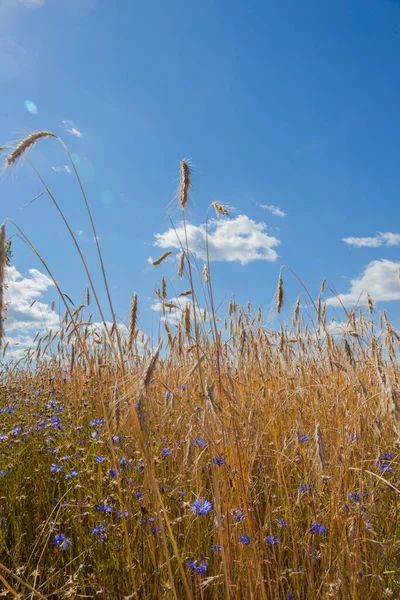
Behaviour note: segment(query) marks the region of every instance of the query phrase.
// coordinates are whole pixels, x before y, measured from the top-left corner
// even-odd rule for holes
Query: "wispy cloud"
[[[332,297],[327,299],[327,305],[334,306],[340,306],[342,303],[345,307],[366,304],[368,292],[374,302],[385,302],[389,301],[400,300],[400,287],[399,274],[400,262],[395,262],[384,259],[382,260],[376,260],[369,263],[362,274],[357,278],[350,280],[350,289],[348,293]]]
[[[82,133],[82,132],[77,129],[73,121],[69,120],[62,120],[61,123],[63,127],[66,132],[79,138],[81,138],[83,134]]]
[[[358,247],[370,247],[374,248],[384,246],[394,246],[400,244],[400,233],[395,233],[387,232],[385,233],[380,233],[373,237],[352,237],[342,238],[342,241],[350,245]]]
[[[53,171],[54,171],[57,173],[62,173],[71,174],[71,168],[67,165],[61,165],[57,166],[53,166],[51,167]]]
[[[241,215],[233,219],[217,220],[211,220],[208,229],[208,244],[210,261],[237,261],[244,265],[251,261],[258,260],[274,261],[279,257],[274,248],[280,244],[279,240],[267,234],[265,222],[255,222],[245,215]],[[192,253],[199,259],[206,260],[206,228],[204,224],[198,226],[187,224],[188,243]],[[154,245],[164,249],[171,248],[182,248],[179,240],[184,241],[185,235],[182,223],[175,229],[171,228],[164,233],[155,234],[156,239]]]
[[[287,213],[286,213],[279,207],[275,205],[269,204],[271,205],[260,204],[262,203],[257,203],[257,207],[258,206],[268,211],[275,216],[283,217],[287,216]]]

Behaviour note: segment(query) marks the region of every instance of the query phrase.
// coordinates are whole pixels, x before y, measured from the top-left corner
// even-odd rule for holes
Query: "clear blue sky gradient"
[[[140,323],[145,332],[151,330],[150,300],[163,272],[174,278],[175,265],[166,263],[164,271],[148,269],[147,258],[161,253],[152,247],[155,233],[165,231],[170,225],[166,209],[178,186],[179,161],[186,156],[196,165],[190,219],[195,224],[204,222],[207,206],[214,200],[230,204],[256,221],[265,221],[271,234],[281,239],[278,262],[214,263],[215,296],[219,302],[234,293],[239,303],[251,302],[270,309],[281,264],[288,264],[303,278],[315,296],[323,277],[340,292],[348,292],[350,278],[357,276],[373,259],[399,260],[399,247],[352,249],[340,240],[348,236],[371,236],[380,231],[399,231],[400,163],[400,2],[388,0],[337,0],[333,2],[285,0],[220,1],[47,0],[41,8],[27,8],[12,0],[0,1],[0,141],[9,141],[36,129],[49,129],[62,134],[70,149],[80,156],[82,173],[99,232],[118,314],[125,318],[132,290],[137,292],[141,301]],[[26,163],[0,181],[1,219],[13,216],[47,258],[65,292],[80,301],[85,284],[83,273],[70,242],[50,202],[43,197],[20,212],[18,208],[42,190]],[[75,182],[69,175],[53,173],[50,166],[67,162],[55,142],[45,140],[30,154],[66,210],[74,230],[84,229],[83,247],[95,268],[94,246]],[[14,245],[14,263],[21,272],[41,265],[18,241]],[[69,118],[84,135],[80,140],[62,131],[61,120]],[[300,290],[298,283],[287,275],[288,311]],[[287,214],[286,218],[274,217],[256,204],[278,204]],[[28,98],[38,106],[38,115],[30,114],[23,105]],[[390,312],[396,317],[398,303],[390,303]]]

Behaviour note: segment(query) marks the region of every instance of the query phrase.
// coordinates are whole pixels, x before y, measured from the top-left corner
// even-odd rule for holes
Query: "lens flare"
[[[81,163],[81,159],[79,155],[75,153],[71,153],[71,157],[72,161],[73,162],[75,166],[77,166]]]
[[[35,115],[38,113],[38,109],[36,105],[33,101],[29,100],[25,100],[24,105],[27,111],[31,114]]]
[[[115,197],[112,191],[110,190],[103,190],[101,194],[101,200],[104,204],[109,205],[115,202]]]

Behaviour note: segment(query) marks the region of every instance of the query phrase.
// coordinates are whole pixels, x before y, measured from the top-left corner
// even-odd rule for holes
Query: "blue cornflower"
[[[355,441],[359,439],[360,439],[360,434],[359,434],[355,432],[351,433],[349,437],[350,441]]]
[[[7,470],[1,470],[0,473],[0,477],[4,477],[7,476],[8,472]]]
[[[349,498],[352,502],[356,503],[360,503],[361,499],[361,497],[359,493],[357,492],[353,492],[349,493]]]
[[[104,505],[96,505],[96,509],[98,512],[102,512],[107,514],[113,512],[113,505],[110,505],[106,503],[102,504]]]
[[[289,592],[286,596],[286,600],[294,600],[295,596],[294,594],[290,593]]]
[[[79,474],[79,472],[75,470],[72,470],[72,471],[68,473],[65,475],[65,479],[67,479],[78,476]]]
[[[112,440],[115,444],[119,444],[121,440],[120,436],[116,435],[114,435],[113,437],[112,435]]]
[[[194,444],[202,448],[206,448],[207,446],[207,444],[204,438],[204,437],[201,436],[197,438],[193,441],[193,445]]]
[[[141,461],[137,464],[139,465],[136,465],[136,468],[141,474],[144,470],[144,465],[143,461]]]
[[[97,426],[102,424],[105,423],[105,419],[103,418],[95,418],[91,421],[90,425],[93,426]]]
[[[279,526],[283,527],[287,527],[288,525],[285,519],[284,518],[280,518],[276,520],[278,521],[277,522]]]
[[[99,433],[96,429],[91,433],[91,437],[96,440],[98,439],[100,434]]]
[[[64,550],[68,550],[72,545],[72,544],[71,540],[62,533],[58,534],[56,534],[53,539],[53,543],[61,549]]]
[[[67,377],[64,376],[61,380],[62,382],[66,383],[67,381]]]
[[[245,517],[245,512],[241,509],[234,509],[231,514],[232,514],[232,516],[234,523],[240,523],[244,521]]]
[[[202,575],[206,574],[207,570],[207,564],[203,562],[195,561],[188,560],[187,562],[186,560],[186,565],[191,568],[192,571],[198,574]]]
[[[224,465],[225,461],[223,457],[217,457],[213,458],[213,463],[219,466],[220,466]]]
[[[381,472],[390,472],[393,470],[389,463],[383,463],[379,461],[376,462],[378,463],[376,463]]]
[[[266,537],[266,543],[270,545],[275,545],[279,543],[279,539],[278,537],[269,535],[269,536]]]
[[[94,459],[96,463],[100,464],[106,461],[106,457],[104,456],[95,456]]]
[[[162,455],[163,457],[167,457],[171,455],[172,455],[172,451],[168,448],[164,448],[162,451]]]
[[[300,434],[299,433],[298,438],[300,442],[305,442],[309,440],[309,437],[305,434]]]
[[[327,533],[327,527],[319,523],[312,523],[311,527],[310,525],[309,533],[314,534],[323,534]]]
[[[312,489],[310,485],[301,484],[299,487],[299,492],[301,493],[311,491]]]
[[[130,513],[126,510],[124,510],[123,514],[122,511],[117,511],[117,516],[120,518],[122,518],[122,516],[127,517],[129,514]]]
[[[173,397],[173,393],[171,391],[167,391],[165,395],[165,398],[168,399],[172,398]]]
[[[389,461],[393,459],[393,452],[388,452],[386,453],[381,453],[380,456],[380,460]]]
[[[150,528],[150,530],[152,534],[153,535],[160,534],[161,532],[161,528],[160,526],[156,527],[154,527],[154,526]]]
[[[180,386],[180,389],[184,391],[185,390],[187,389],[187,385],[185,384],[184,384]]]
[[[241,535],[239,539],[240,543],[244,545],[250,545],[251,543],[251,537],[247,535]]]
[[[119,462],[120,466],[125,466],[129,465],[129,462],[127,458],[126,457],[122,457]]]
[[[199,515],[206,515],[212,511],[212,503],[204,499],[196,499],[192,505],[192,510],[194,514]]]
[[[133,496],[134,499],[141,500],[144,496],[144,494],[138,491],[134,493]]]
[[[220,552],[222,550],[222,546],[219,544],[214,544],[210,547],[210,551],[213,552]]]
[[[58,465],[54,463],[52,463],[50,467],[50,472],[53,472],[58,473],[63,471],[64,467],[62,465]]]
[[[0,442],[3,441],[7,440],[8,439],[8,435],[2,434],[0,434]]]
[[[115,479],[117,476],[117,470],[115,468],[111,468],[108,473],[111,478]]]
[[[102,525],[96,526],[91,528],[92,533],[97,536],[97,535],[101,535],[105,532],[106,528],[106,525],[104,524],[100,524]]]

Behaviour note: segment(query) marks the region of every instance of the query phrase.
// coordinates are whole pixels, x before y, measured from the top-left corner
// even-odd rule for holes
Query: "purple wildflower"
[[[195,515],[205,515],[209,514],[212,510],[212,503],[204,499],[196,499],[192,505],[192,510]]]
[[[279,543],[279,539],[278,537],[269,535],[269,536],[266,537],[266,540],[265,540],[268,545],[276,545]]]
[[[202,562],[188,560],[187,562],[186,560],[186,565],[194,572],[198,574],[202,575],[206,574],[207,570],[207,565],[205,562],[201,561]]]
[[[239,539],[240,543],[244,545],[250,545],[251,543],[251,537],[247,535],[241,535]]]
[[[58,534],[56,534],[53,539],[53,543],[61,549],[64,550],[68,550],[72,545],[72,544],[71,540],[62,533]]]
[[[321,535],[327,533],[327,527],[319,523],[312,523],[311,527],[310,525],[309,533],[314,534],[319,534]]]

